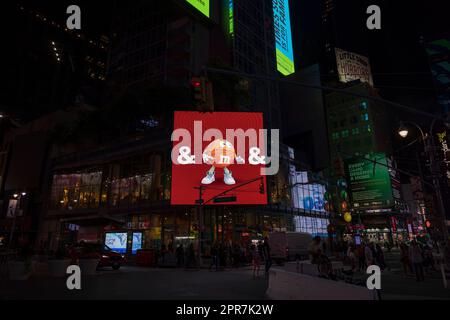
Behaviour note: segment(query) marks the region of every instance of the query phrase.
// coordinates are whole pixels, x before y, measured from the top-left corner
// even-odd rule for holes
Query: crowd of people
[[[329,251],[327,253],[326,242],[322,241],[320,237],[315,237],[309,247],[309,252],[311,263],[320,265],[318,267],[325,267],[330,264],[329,257],[333,257],[338,260],[351,267],[351,272],[365,272],[369,266],[374,265],[379,266],[381,270],[390,269],[385,260],[385,251],[391,252],[393,245],[388,242],[382,243],[366,242],[362,241],[358,246],[354,242],[348,241],[333,242]],[[400,261],[405,275],[414,274],[417,281],[424,281],[426,273],[437,271],[435,252],[438,251],[435,243],[430,241],[421,243],[414,239],[408,243],[406,242],[395,243],[395,247],[399,249],[400,253]],[[447,261],[450,257],[450,238],[447,243],[442,249]],[[447,270],[450,267],[446,266]]]
[[[213,243],[208,253],[204,257],[209,261],[209,270],[222,270],[228,267],[237,268],[251,264],[253,268],[253,277],[259,277],[261,270],[261,266],[264,262],[264,270],[267,275],[272,262],[270,255],[270,248],[267,237],[257,243],[246,246],[239,244],[226,244],[218,242]],[[173,255],[176,260],[176,267],[198,267],[198,258],[193,242],[185,248],[182,244],[179,244],[174,251],[172,246],[162,246],[158,254],[159,259],[163,261],[169,259],[168,257]]]

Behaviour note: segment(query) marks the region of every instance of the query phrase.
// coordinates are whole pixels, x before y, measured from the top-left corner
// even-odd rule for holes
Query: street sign
[[[228,196],[224,197],[219,197],[214,199],[213,202],[216,203],[220,203],[235,202],[237,201],[237,197],[235,196]]]

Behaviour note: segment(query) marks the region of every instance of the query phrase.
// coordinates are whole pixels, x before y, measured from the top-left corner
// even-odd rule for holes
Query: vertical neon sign
[[[234,33],[234,11],[233,0],[229,0],[229,32],[232,37],[233,37]]]
[[[185,0],[189,3],[202,13],[209,18],[210,16],[210,0]]]
[[[273,0],[274,23],[276,47],[277,70],[282,74],[286,76],[291,74],[295,72],[294,60],[293,55],[292,36],[290,20],[289,4],[289,0]]]

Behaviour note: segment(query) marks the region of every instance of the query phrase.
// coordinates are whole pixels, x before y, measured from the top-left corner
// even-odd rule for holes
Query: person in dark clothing
[[[177,247],[176,251],[177,267],[180,267],[184,265],[184,249],[182,244],[181,244]]]
[[[270,247],[268,239],[268,237],[266,237],[264,238],[264,242],[262,245],[262,250],[263,256],[265,263],[265,274],[268,275],[270,267],[271,267],[272,263],[272,261],[270,251]]]
[[[191,243],[188,249],[187,254],[187,262],[186,266],[189,267],[194,267],[196,263],[195,252],[194,246],[193,243]]]
[[[378,244],[376,244],[375,251],[375,257],[377,265],[379,266],[381,270],[384,270],[386,267],[384,255],[383,251],[380,245]]]
[[[210,271],[213,266],[215,266],[216,271],[217,271],[219,267],[219,250],[217,244],[214,244],[212,248],[211,249],[211,259],[212,257],[211,263],[209,267],[209,269]]]

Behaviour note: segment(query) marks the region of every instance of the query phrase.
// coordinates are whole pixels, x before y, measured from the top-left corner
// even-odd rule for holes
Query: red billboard
[[[195,112],[175,112],[174,119],[174,131],[172,135],[173,146],[172,153],[172,180],[171,205],[195,205],[201,203],[205,205],[226,204],[237,204],[241,205],[254,204],[267,204],[266,181],[264,174],[265,160],[265,142],[262,113],[238,112],[211,112],[207,113]]]

